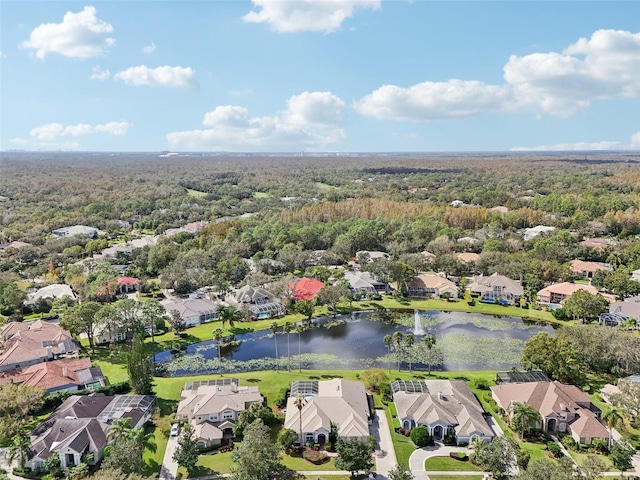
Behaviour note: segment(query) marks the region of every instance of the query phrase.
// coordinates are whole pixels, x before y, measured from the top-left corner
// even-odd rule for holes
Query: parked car
[[[180,426],[178,423],[174,423],[171,428],[170,435],[171,436],[178,436],[180,432]]]

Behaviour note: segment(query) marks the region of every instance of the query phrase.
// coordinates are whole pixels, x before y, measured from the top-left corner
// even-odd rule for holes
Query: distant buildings
[[[537,292],[537,297],[539,305],[546,305],[557,308],[563,306],[567,299],[571,297],[576,291],[583,290],[593,295],[597,295],[598,291],[594,286],[564,282],[561,283],[550,285]]]
[[[96,228],[82,225],[74,225],[76,226],[65,227],[57,229],[52,231],[52,235],[59,238],[64,237],[80,235],[84,235],[94,239],[101,235],[105,233]]]
[[[236,308],[240,309],[247,308],[252,318],[259,319],[269,318],[281,316],[286,313],[286,309],[274,294],[263,288],[250,286],[247,285],[232,293],[225,298],[225,301]]]
[[[452,298],[458,298],[458,289],[454,282],[444,277],[439,275],[420,274],[413,277],[407,284],[407,293],[408,297],[425,298],[429,296],[439,297],[446,293]]]
[[[52,301],[58,298],[66,296],[75,301],[76,297],[69,285],[63,284],[52,284],[45,287],[39,288],[36,292],[29,296],[25,304],[28,305],[33,305],[40,300],[48,300]]]
[[[540,225],[530,228],[526,228],[522,231],[524,240],[527,241],[531,240],[541,234],[551,232],[555,230],[555,227]]]
[[[188,298],[186,299],[174,299],[160,301],[165,308],[167,313],[173,311],[177,311],[187,327],[189,327],[203,323],[218,320],[217,311],[222,302],[216,302],[203,298]]]
[[[609,271],[613,270],[613,266],[611,264],[600,262],[587,261],[583,261],[578,259],[575,259],[570,262],[571,267],[571,271],[576,275],[582,278],[588,279],[592,279],[595,273],[599,270]]]
[[[476,295],[485,301],[493,301],[497,303],[502,301],[513,303],[523,296],[524,292],[521,284],[518,280],[513,280],[505,276],[495,273],[489,276],[480,275],[472,277],[470,282],[467,287],[471,291],[472,295]]]

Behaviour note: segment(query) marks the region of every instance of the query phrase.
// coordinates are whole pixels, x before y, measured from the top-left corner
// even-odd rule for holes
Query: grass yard
[[[425,463],[425,470],[430,471],[481,471],[479,467],[477,467],[468,461],[463,461],[454,459],[447,456],[441,457],[432,457],[427,459]]]
[[[253,197],[257,199],[262,198],[269,198],[272,196],[268,193],[264,192],[254,192],[253,195]]]
[[[187,189],[187,193],[189,196],[196,197],[196,198],[203,197],[207,195],[207,192],[204,192],[196,190],[191,189]]]

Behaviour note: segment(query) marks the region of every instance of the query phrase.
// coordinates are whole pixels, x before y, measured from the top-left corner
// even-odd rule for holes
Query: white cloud
[[[598,100],[640,97],[640,33],[634,34],[626,31],[598,30],[588,39],[582,38],[561,52],[535,53],[524,56],[512,55],[504,67],[504,85],[488,85],[478,81],[449,80],[444,82],[425,82],[406,88],[393,85],[384,85],[355,103],[355,107],[361,114],[381,119],[408,120],[427,120],[475,115],[490,111],[528,111],[538,115],[571,116],[589,107],[592,101]]]
[[[124,135],[133,125],[123,120],[122,122],[109,122],[105,124],[99,124],[94,126],[87,124],[81,124],[65,126],[59,123],[53,123],[47,124],[33,128],[30,133],[30,137],[43,141],[50,141],[65,137],[76,137],[99,133],[105,133],[113,135]]]
[[[352,16],[357,8],[380,9],[381,0],[289,0],[285,1],[263,0],[252,0],[254,7],[259,11],[253,10],[244,16],[243,20],[254,23],[268,23],[273,30],[281,32],[292,32],[309,31],[331,33],[339,29],[344,21]]]
[[[355,103],[355,107],[358,112],[364,115],[380,119],[407,120],[428,120],[444,118],[465,117],[492,110],[502,110],[509,97],[509,90],[503,86],[487,85],[481,82],[453,79],[446,82],[424,82],[405,89],[394,85],[384,85]]]
[[[251,117],[247,109],[239,106],[218,106],[212,111],[206,113],[202,123],[207,129],[173,132],[166,136],[172,150],[225,150],[244,151],[313,150],[338,142],[346,136],[341,124],[340,110],[345,106],[342,100],[330,92],[304,92],[288,99],[286,109],[274,116]]]
[[[631,140],[631,148],[634,149],[640,149],[640,131],[639,131],[632,135]]]
[[[152,41],[150,45],[143,47],[142,52],[146,54],[153,54],[156,49],[156,47],[153,41]]]
[[[43,60],[47,54],[54,53],[73,58],[87,58],[99,56],[105,52],[107,48],[115,43],[115,39],[104,35],[113,32],[112,25],[97,18],[95,6],[85,6],[81,12],[75,13],[69,11],[65,14],[62,23],[54,23],[42,24],[34,29],[31,33],[29,39],[19,45],[24,48],[36,50],[36,57]]]
[[[178,88],[193,87],[197,86],[197,82],[195,72],[192,68],[176,66],[177,67],[164,66],[152,68],[142,65],[129,68],[119,72],[114,75],[114,79],[121,80],[128,85],[139,86],[158,86]]]
[[[626,144],[621,142],[615,141],[585,142],[571,143],[567,143],[551,145],[545,145],[530,147],[516,147],[512,148],[512,151],[585,151],[608,150],[621,150],[640,149],[640,130],[630,137],[630,143]]]
[[[0,51],[0,59],[6,59],[7,57],[7,56],[4,52]]]
[[[98,80],[102,81],[107,79],[110,77],[111,73],[108,69],[102,70],[100,66],[98,65],[93,68],[92,73],[89,78],[93,80]]]

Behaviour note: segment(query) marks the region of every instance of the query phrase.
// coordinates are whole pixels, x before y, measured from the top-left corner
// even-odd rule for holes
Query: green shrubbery
[[[419,426],[412,429],[409,436],[410,438],[417,447],[422,448],[422,447],[434,445],[433,438],[429,434],[427,427],[423,426]]]

